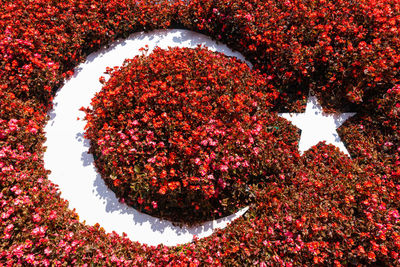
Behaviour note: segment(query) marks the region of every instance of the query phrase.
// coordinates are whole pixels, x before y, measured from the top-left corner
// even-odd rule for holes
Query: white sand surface
[[[84,138],[84,127],[86,123],[83,119],[84,113],[79,108],[90,106],[91,100],[102,87],[99,81],[100,76],[108,77],[104,73],[107,67],[121,66],[124,60],[140,54],[139,48],[149,45],[149,54],[156,45],[165,49],[176,46],[193,48],[201,44],[215,51],[244,60],[242,55],[233,51],[223,44],[219,44],[204,35],[185,30],[159,30],[148,33],[136,33],[123,40],[116,41],[109,48],[105,48],[89,55],[86,61],[77,67],[74,74],[57,93],[54,100],[54,108],[50,113],[51,118],[45,128],[47,140],[45,144],[47,150],[44,156],[45,167],[52,171],[48,178],[60,187],[61,197],[68,200],[70,209],[75,209],[81,220],[90,225],[97,223],[108,232],[114,231],[119,234],[125,232],[131,240],[151,245],[165,244],[170,246],[190,242],[195,235],[200,238],[211,235],[216,228],[224,228],[230,222],[244,214],[248,210],[245,208],[230,216],[213,221],[207,222],[197,227],[183,228],[173,226],[171,222],[159,219],[137,211],[129,206],[120,203],[113,192],[108,188],[94,166],[92,155],[87,153],[89,146],[89,141]]]
[[[320,142],[324,142],[327,144],[331,144],[339,148],[340,151],[350,157],[350,154],[341,139],[336,130],[348,119],[357,113],[349,113],[327,114],[323,112],[322,107],[319,103],[318,99],[314,96],[309,96],[308,99],[305,113],[281,113],[280,116],[292,122],[292,124],[301,129],[301,137],[299,143],[299,150],[301,155],[306,151]]]

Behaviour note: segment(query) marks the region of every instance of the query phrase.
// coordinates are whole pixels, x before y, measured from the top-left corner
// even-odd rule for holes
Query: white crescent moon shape
[[[149,33],[136,33],[123,40],[114,41],[110,46],[89,55],[86,61],[77,67],[74,74],[57,93],[54,99],[54,109],[49,113],[50,119],[45,128],[47,140],[44,145],[48,148],[44,155],[45,168],[51,171],[49,178],[52,182],[58,185],[62,197],[69,202],[69,208],[74,209],[82,222],[91,225],[98,223],[109,233],[114,231],[119,234],[125,232],[132,241],[136,241],[150,245],[164,244],[170,246],[191,242],[194,236],[201,238],[211,235],[218,228],[224,228],[235,219],[241,216],[247,211],[248,207],[242,209],[232,215],[217,220],[206,222],[196,227],[177,227],[168,221],[162,220],[140,212],[125,204],[120,203],[113,192],[106,185],[94,165],[92,155],[87,153],[90,142],[83,137],[86,121],[83,120],[84,112],[78,110],[82,107],[89,107],[96,92],[101,91],[102,85],[99,81],[100,76],[108,77],[104,74],[106,67],[121,66],[125,59],[134,57],[143,53],[138,50],[148,44],[149,53],[157,46],[164,49],[171,47],[183,47],[194,48],[200,44],[207,47],[211,50],[221,52],[229,56],[234,56],[252,66],[240,53],[233,51],[223,44],[218,44],[205,35],[185,30],[157,30]]]

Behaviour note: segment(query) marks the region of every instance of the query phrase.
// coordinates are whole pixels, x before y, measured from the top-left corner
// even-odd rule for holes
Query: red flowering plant
[[[294,161],[299,157],[296,146],[298,138],[296,134],[288,136],[283,133],[291,131],[286,121],[269,111],[280,93],[269,84],[265,75],[250,70],[246,64],[220,54],[199,47],[195,49],[175,48],[166,51],[157,48],[151,54],[139,56],[125,62],[123,67],[109,70],[110,79],[92,101],[92,108],[86,110],[87,127],[86,136],[92,143],[90,151],[94,154],[96,165],[107,183],[122,200],[149,213],[187,224],[234,213],[238,208],[250,203],[249,195],[246,191],[246,184],[260,182],[260,177],[269,177],[293,171]],[[285,164],[278,162],[277,158],[284,159]]]
[[[399,118],[400,106],[400,95],[399,84],[388,90],[384,96],[375,100],[371,103],[375,109],[375,113],[367,112],[360,112],[357,117],[346,122],[340,133],[346,138],[353,140],[358,140],[358,142],[353,142],[348,145],[353,152],[355,158],[361,166],[369,167],[374,166],[375,171],[390,179],[398,183],[398,177],[400,162],[400,150],[399,146],[400,142],[400,122]]]
[[[321,144],[306,152],[303,158],[303,166],[299,168],[296,176],[291,183],[282,188],[272,184],[260,195],[263,200],[259,202],[261,207],[260,212],[265,212],[264,223],[270,227],[266,240],[267,246],[270,250],[276,249],[281,258],[282,262],[295,261],[305,261],[315,264],[337,264],[344,261],[351,263],[359,262],[365,264],[376,260],[378,265],[385,265],[383,259],[387,257],[390,251],[397,251],[396,244],[398,229],[397,206],[398,201],[392,194],[394,185],[373,172],[361,169],[356,163],[333,147]],[[273,248],[276,243],[280,243],[280,247]],[[394,242],[385,242],[392,239]]]
[[[310,90],[318,94],[325,107],[338,109],[343,108],[352,103],[363,105],[377,96],[381,96],[392,86],[399,82],[400,42],[398,27],[400,21],[397,1],[328,1],[324,0],[312,1],[243,1],[208,1],[196,0],[182,5],[178,9],[180,22],[187,28],[202,32],[226,43],[242,53],[259,68],[275,78],[273,82],[286,88],[285,93],[290,97],[286,99],[291,103],[302,95],[307,96]],[[294,109],[289,105],[287,109]]]
[[[0,7],[0,171],[0,263],[6,265],[83,265],[87,264],[168,266],[229,265],[291,266],[296,265],[363,265],[398,266],[400,257],[399,104],[400,2],[386,0],[368,1],[328,0],[308,1],[241,1],[109,1],[105,3],[91,0],[35,1],[4,1]],[[269,137],[268,125],[276,125],[288,130],[285,141],[297,138],[295,129],[274,115],[271,111],[300,111],[310,90],[317,94],[324,107],[333,110],[351,107],[356,114],[338,130],[352,157],[348,159],[330,146],[320,144],[304,154],[294,166],[284,170],[287,158],[297,157],[296,152],[281,153],[278,148],[292,143],[284,141],[276,148],[261,150],[258,166],[251,166],[249,174],[243,169],[244,177],[250,178],[253,171],[267,169],[273,176],[246,180],[251,204],[247,213],[224,229],[216,231],[212,236],[174,247],[150,247],[133,242],[114,233],[106,234],[99,225],[86,226],[60,197],[56,186],[49,182],[43,163],[43,128],[55,89],[61,85],[63,78],[71,75],[71,70],[91,52],[131,32],[166,27],[177,24],[206,34],[241,52],[261,72],[269,76],[267,84],[279,89],[278,97],[258,121],[265,122],[263,129]],[[276,169],[266,167],[261,155],[276,164]],[[171,82],[178,83],[177,72]],[[238,151],[249,157],[249,151]]]

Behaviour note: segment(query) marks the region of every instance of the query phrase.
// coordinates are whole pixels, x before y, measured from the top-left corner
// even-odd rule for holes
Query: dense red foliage
[[[359,264],[400,265],[400,256],[400,128],[399,57],[400,4],[399,0],[353,1],[346,0],[206,1],[115,1],[101,2],[90,0],[50,1],[44,0],[24,1],[1,1],[0,14],[0,263],[6,265],[76,265],[80,264],[173,266],[182,265],[287,265],[355,265]],[[43,164],[43,128],[55,89],[61,85],[63,77],[71,76],[71,70],[91,52],[121,36],[126,36],[135,31],[148,30],[177,24],[204,33],[243,53],[262,72],[269,76],[269,81],[279,92],[278,102],[270,109],[276,111],[301,109],[309,90],[317,94],[326,107],[333,109],[352,107],[358,113],[340,128],[340,133],[352,157],[351,161],[332,147],[320,144],[304,154],[291,171],[275,175],[248,183],[251,204],[248,212],[226,228],[206,238],[175,247],[150,247],[136,243],[115,234],[107,234],[98,226],[88,226],[79,222],[77,216],[60,197],[56,186],[49,182]],[[285,166],[285,159],[277,157],[277,162]]]
[[[335,109],[350,102],[362,105],[385,93],[389,85],[393,86],[400,81],[399,66],[400,62],[399,7],[398,1],[371,1],[367,0],[357,1],[340,0],[336,1],[319,0],[293,1],[258,0],[248,1],[213,1],[193,0],[179,9],[179,17],[185,27],[202,32],[223,41],[242,53],[259,68],[273,76],[277,87],[285,85],[285,93],[294,95],[302,93],[308,95],[309,89],[318,94],[325,105]]]
[[[109,71],[110,79],[92,101],[93,108],[87,110],[87,126],[86,137],[90,139],[96,164],[106,182],[123,201],[149,213],[185,224],[231,214],[250,200],[245,186],[250,182],[255,183],[268,177],[294,171],[294,163],[298,158],[296,129],[287,127],[288,123],[276,114],[268,112],[280,94],[268,82],[266,76],[250,70],[246,64],[220,54],[200,47],[195,49],[175,48],[167,51],[158,49],[148,55],[139,56],[125,62],[123,67]]]

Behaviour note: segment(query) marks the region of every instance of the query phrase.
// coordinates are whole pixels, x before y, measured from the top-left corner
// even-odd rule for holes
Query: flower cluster
[[[400,1],[377,0],[373,1],[327,0],[205,1],[131,0],[102,2],[91,0],[43,1],[2,1],[0,18],[0,265],[55,265],[166,266],[197,265],[231,266],[361,265],[400,266],[400,119],[399,69],[400,65]],[[68,209],[68,203],[60,198],[58,188],[48,180],[43,161],[44,126],[54,92],[71,73],[73,68],[91,52],[133,32],[167,27],[176,25],[204,33],[241,52],[255,67],[271,89],[259,88],[261,93],[278,91],[280,95],[268,97],[272,106],[258,112],[265,115],[246,127],[250,131],[256,129],[259,121],[269,141],[280,140],[277,147],[267,143],[259,152],[260,165],[241,169],[250,201],[248,212],[224,229],[217,231],[209,237],[174,247],[151,247],[137,243],[114,233],[107,234],[99,225],[89,226],[81,222],[75,212]],[[325,108],[332,110],[351,108],[357,114],[345,122],[339,132],[351,155],[351,160],[334,148],[321,143],[299,157],[296,151],[278,149],[291,149],[299,135],[286,121],[277,119],[273,111],[300,111],[310,90],[318,95]],[[155,112],[147,124],[142,120],[147,113],[136,119],[140,125],[130,127],[139,131],[145,126],[154,133],[154,138],[159,138],[155,131],[158,120],[157,105],[150,105],[151,97],[142,95],[143,104]],[[235,127],[213,128],[206,123],[199,124],[206,135],[202,152],[211,154],[217,131],[235,130]],[[157,166],[162,160],[145,155],[146,162],[158,174],[163,172]],[[170,82],[165,76],[153,85],[160,89],[163,84],[177,83],[179,76],[177,72]],[[243,177],[232,178],[233,166],[227,163],[229,176],[222,176],[225,181],[237,181]],[[228,151],[218,158],[219,172],[225,175],[222,158],[232,156]],[[200,120],[206,111],[189,112],[182,110],[182,115],[190,115]],[[258,153],[254,150],[239,150],[237,155],[244,158]],[[201,104],[221,107],[232,100],[228,99]],[[175,130],[189,134],[178,122],[177,114],[173,118]],[[183,170],[168,164],[165,168],[169,180],[172,168],[177,172]],[[189,157],[195,171],[201,174],[195,157]],[[185,145],[186,140],[172,133],[168,136]],[[211,52],[184,52],[201,53],[209,58],[217,59]],[[248,82],[252,80],[250,71],[242,72]],[[242,107],[254,110],[253,104],[244,102]],[[239,65],[221,57],[217,62],[231,62],[233,67]],[[225,82],[236,83],[235,77],[226,77]],[[182,118],[192,128],[193,119]],[[199,100],[202,96],[187,95],[192,100]],[[193,77],[196,82],[218,84],[211,81],[201,81]],[[267,170],[267,177],[255,170]],[[269,125],[279,126],[276,130],[267,129]],[[206,153],[198,157],[203,164]],[[203,93],[205,87],[192,89]],[[258,99],[249,92],[248,99]],[[147,69],[159,70],[156,65]],[[153,57],[153,62],[162,63]],[[141,57],[143,63],[148,57]]]
[[[66,3],[59,3],[50,5],[44,1],[35,1],[31,3],[9,2],[2,7],[1,17],[2,23],[2,37],[0,42],[1,60],[1,66],[0,75],[2,90],[11,91],[19,98],[24,100],[31,99],[37,100],[44,104],[48,105],[55,90],[62,84],[63,78],[70,76],[73,68],[89,53],[95,51],[112,40],[136,31],[152,29],[162,27],[168,27],[171,14],[168,3],[155,4],[148,0],[139,2],[132,1],[100,3],[96,1],[70,1]]]
[[[324,97],[319,97],[326,107],[335,108],[352,103],[362,105],[375,98],[383,95],[387,89],[400,81],[399,67],[400,63],[400,39],[398,29],[400,21],[397,8],[398,2],[392,3],[385,1],[328,1],[324,0],[312,1],[277,1],[273,0],[261,1],[210,1],[196,0],[181,6],[178,12],[180,21],[187,28],[202,32],[228,44],[244,54],[259,68],[273,77],[276,87],[286,86],[285,92],[292,101],[298,99],[302,95],[308,95],[310,90]]]
[[[268,177],[288,172],[298,157],[296,130],[291,129],[286,121],[269,111],[280,94],[270,85],[266,76],[250,70],[246,64],[235,59],[199,47],[195,49],[174,48],[167,51],[157,48],[151,54],[139,56],[125,62],[124,67],[109,70],[110,79],[92,101],[92,108],[86,111],[87,127],[86,136],[92,143],[90,151],[94,154],[96,164],[109,186],[127,203],[156,215],[184,223],[212,218],[216,216],[229,215],[249,201],[249,195],[246,191],[246,184],[259,182]],[[284,165],[276,159],[283,159]]]

